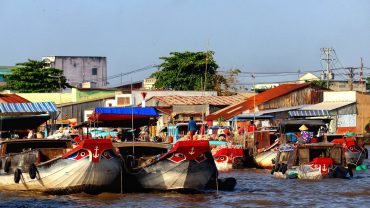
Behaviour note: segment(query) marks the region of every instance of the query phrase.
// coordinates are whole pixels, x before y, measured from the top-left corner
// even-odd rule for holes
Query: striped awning
[[[288,112],[290,117],[315,117],[326,116],[330,116],[330,112],[327,110],[293,110],[295,111],[290,111]]]
[[[58,112],[57,108],[53,102],[35,102],[33,103],[0,103],[0,113],[48,113]]]

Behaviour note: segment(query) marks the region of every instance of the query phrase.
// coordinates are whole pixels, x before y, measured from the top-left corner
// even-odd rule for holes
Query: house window
[[[130,104],[130,97],[118,97],[117,100],[117,105],[120,106],[129,106]]]
[[[97,68],[92,68],[92,75],[97,75]]]

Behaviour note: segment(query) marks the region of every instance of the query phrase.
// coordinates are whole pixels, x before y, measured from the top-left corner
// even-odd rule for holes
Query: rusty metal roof
[[[0,94],[0,102],[7,103],[23,103],[30,102],[30,101],[22,97],[15,94]]]
[[[205,120],[216,120],[221,117],[225,119],[229,119],[233,117],[234,116],[238,115],[247,110],[252,110],[254,106],[254,98],[255,96],[255,105],[257,106],[273,99],[283,96],[292,92],[300,89],[305,88],[311,85],[311,83],[306,83],[302,84],[284,84],[258,94],[247,99],[234,105],[229,106],[213,113],[207,116]]]
[[[170,115],[171,115],[172,111],[173,112],[171,108],[163,107],[155,107],[157,110],[165,114]]]
[[[170,106],[174,105],[178,105],[182,104],[187,105],[200,105],[204,104],[215,105],[232,105],[232,104],[240,102],[246,99],[245,97],[240,95],[235,95],[237,96],[155,96],[151,99],[155,99],[166,104]]]

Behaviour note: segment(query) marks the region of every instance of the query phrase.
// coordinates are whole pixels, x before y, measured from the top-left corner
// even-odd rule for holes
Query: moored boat
[[[218,174],[216,166],[210,151],[210,147],[208,141],[177,141],[174,145],[168,152],[156,158],[152,158],[149,163],[144,163],[144,165],[133,168],[129,174],[134,175],[142,189],[151,190],[182,190],[197,191],[205,189],[210,182],[217,180]]]
[[[218,148],[217,149],[213,155],[217,169],[220,171],[229,171],[233,169],[240,169],[244,167],[244,152],[242,147],[240,147],[233,145],[223,145]]]
[[[257,153],[254,159],[257,166],[257,167],[265,169],[272,169],[272,168],[274,165],[272,161],[274,159],[275,159],[278,153],[278,146],[279,142],[278,140],[269,147],[261,152]]]
[[[72,149],[72,145],[70,140],[36,139],[30,139],[26,140],[10,140],[1,142],[1,156],[2,162],[0,174],[0,187],[2,190],[15,191],[37,191],[55,194],[67,194],[83,192],[95,194],[106,191],[110,191],[112,183],[119,175],[121,167],[120,160],[113,151],[111,141],[106,139],[90,139],[84,140],[76,147]]]
[[[347,164],[347,166],[350,166],[354,168],[361,165],[363,162],[366,156],[366,151],[358,145],[355,139],[351,138],[345,138],[341,139],[335,139],[330,142],[334,144],[339,144],[343,146],[345,152],[345,156]]]
[[[341,145],[329,143],[312,143],[310,144],[284,144],[279,146],[279,150],[275,160],[275,164],[271,172],[275,178],[281,178],[285,179],[290,178],[295,178],[309,180],[319,180],[325,178],[345,178],[350,169],[346,168],[346,164],[344,154],[344,150]]]

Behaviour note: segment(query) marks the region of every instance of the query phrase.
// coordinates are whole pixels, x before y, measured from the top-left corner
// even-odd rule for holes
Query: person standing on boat
[[[196,123],[193,119],[193,117],[190,117],[190,119],[188,125],[188,130],[191,141],[193,137],[193,136],[195,133],[197,129],[197,127]]]
[[[248,132],[253,132],[257,130],[256,124],[255,126],[253,119],[252,121],[251,119],[250,124],[247,129]]]

